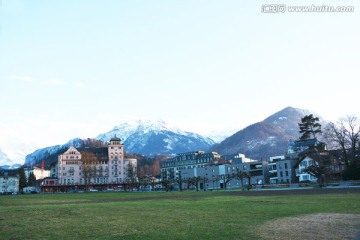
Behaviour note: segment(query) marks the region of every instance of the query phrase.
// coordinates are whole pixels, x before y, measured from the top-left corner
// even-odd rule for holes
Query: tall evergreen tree
[[[319,124],[319,119],[318,117],[314,117],[313,114],[312,114],[304,116],[301,120],[301,123],[298,124],[300,129],[299,133],[303,134],[302,135],[299,139],[304,141],[312,138],[315,139],[316,139],[316,135],[322,133],[321,128],[321,124]]]
[[[311,157],[315,162],[313,165],[308,166],[304,171],[317,178],[319,186],[323,186],[325,182],[325,177],[328,170],[328,161],[322,157],[320,153],[322,146],[318,144],[317,139],[317,134],[322,133],[321,126],[318,122],[319,122],[319,118],[314,116],[312,114],[304,116],[301,120],[301,123],[298,124],[300,131],[298,132],[302,134],[299,140],[305,141],[311,139],[315,139],[314,145],[310,147],[311,151],[306,154]]]
[[[20,192],[25,186],[26,188],[27,182],[26,176],[25,173],[24,166],[22,166],[19,170],[19,188]]]
[[[29,175],[28,180],[28,185],[32,185],[32,183],[36,181],[36,178],[33,172],[32,171]]]

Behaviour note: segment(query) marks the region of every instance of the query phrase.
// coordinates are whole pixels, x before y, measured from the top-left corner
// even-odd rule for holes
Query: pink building
[[[86,181],[90,182],[90,188],[113,189],[125,186],[128,181],[127,174],[130,163],[134,168],[135,174],[136,172],[137,159],[124,159],[124,146],[121,142],[121,138],[113,137],[107,147],[101,147],[81,148],[77,149],[71,146],[65,153],[59,155],[57,163],[52,171],[55,178],[51,185],[59,187],[55,191],[59,191],[62,186],[66,187],[66,191],[75,187],[76,189],[84,187]],[[91,165],[83,165],[82,156],[86,151],[94,155],[96,160]],[[54,187],[50,190],[54,191]],[[49,186],[50,184],[45,184]]]

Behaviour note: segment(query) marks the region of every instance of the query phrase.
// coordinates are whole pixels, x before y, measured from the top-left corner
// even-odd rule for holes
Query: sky
[[[106,0],[51,1],[35,0],[0,0],[0,135],[14,135],[39,147],[61,144],[75,137],[95,137],[121,123],[138,119],[147,120],[163,120],[174,126],[201,134],[224,129],[240,129],[259,121],[288,106],[312,110],[331,122],[349,114],[360,116],[359,99],[360,81],[360,5],[358,0],[290,1],[298,6],[322,5],[337,6],[354,6],[354,13],[262,13],[263,4],[282,4],[286,1],[202,0],[149,1],[145,0],[112,1]]]

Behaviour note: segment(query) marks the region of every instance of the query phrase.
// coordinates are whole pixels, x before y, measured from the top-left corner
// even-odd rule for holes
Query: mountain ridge
[[[198,134],[170,127],[163,121],[138,121],[134,123],[123,123],[116,126],[108,132],[99,134],[95,139],[81,139],[77,138],[69,140],[67,143],[39,149],[27,155],[24,163],[27,165],[39,164],[42,159],[47,159],[47,164],[55,161],[58,154],[64,151],[70,146],[79,147],[83,146],[88,141],[101,141],[103,144],[110,141],[110,139],[116,136],[121,138],[124,144],[126,152],[148,156],[153,156],[157,154],[174,154],[191,151],[200,150],[207,150],[215,143],[212,139],[204,137]]]
[[[298,124],[303,116],[310,114],[319,115],[311,111],[292,107],[287,107],[269,116],[262,121],[250,125],[238,131],[231,131],[234,133],[218,143],[207,137],[196,133],[186,131],[176,128],[170,127],[163,121],[140,121],[122,123],[115,126],[109,131],[98,135],[96,139],[103,142],[107,142],[114,136],[120,137],[123,141],[127,152],[137,154],[149,156],[158,154],[174,154],[196,150],[211,151],[216,151],[222,154],[242,153],[254,159],[263,159],[275,155],[282,154],[287,146],[287,142],[291,139],[296,139],[299,137],[298,128]],[[65,143],[35,150],[25,156],[25,164],[36,164],[43,158],[47,158],[55,160],[57,156],[53,156],[66,149],[70,146],[78,147],[83,145],[86,139],[74,138]],[[0,160],[1,165],[10,165],[15,164],[6,152],[0,150]]]
[[[177,128],[169,127],[164,121],[160,120],[161,121],[137,121],[132,124],[124,123],[115,127],[109,132],[98,135],[96,139],[108,142],[113,137],[121,132],[128,133],[123,135],[122,139],[124,143],[126,152],[141,154],[150,156],[157,153],[170,154],[174,154],[186,151],[192,151],[201,149],[204,150],[208,150],[215,142],[211,139],[196,133],[185,131]]]
[[[267,159],[272,156],[282,155],[287,148],[288,141],[300,138],[298,124],[305,115],[312,114],[317,116],[319,115],[309,110],[305,110],[291,107],[287,107],[269,116],[262,121],[252,124],[230,136],[220,143],[213,146],[210,150],[218,152],[220,154],[229,154],[242,153],[251,158],[260,160],[263,159]]]

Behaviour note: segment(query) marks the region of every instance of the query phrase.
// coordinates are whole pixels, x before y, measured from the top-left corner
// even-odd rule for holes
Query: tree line
[[[203,184],[203,188],[206,189],[206,184],[210,184],[210,189],[217,189],[221,188],[226,190],[229,182],[234,179],[237,179],[241,181],[242,190],[249,190],[252,188],[251,181],[252,176],[251,172],[237,171],[236,173],[228,174],[222,174],[212,177],[214,178],[209,179],[203,176],[196,176],[189,178],[183,178],[180,176],[173,180],[168,180],[166,179],[161,182],[166,191],[170,191],[174,189],[174,185],[177,185],[180,191],[193,189],[199,191],[200,184]],[[220,180],[223,184],[223,186],[219,186]],[[246,184],[243,183],[246,179]],[[183,188],[185,184],[185,189]],[[211,185],[212,182],[212,187]]]
[[[310,148],[306,153],[308,155],[317,162],[308,167],[304,170],[311,175],[317,178],[319,185],[324,185],[325,181],[330,177],[333,172],[331,165],[335,163],[335,164],[339,164],[339,160],[344,162],[345,168],[341,176],[343,180],[360,180],[360,123],[357,117],[353,115],[349,115],[335,123],[331,122],[327,124],[323,130],[318,118],[311,114],[303,117],[298,125],[299,125],[300,140],[306,141],[310,139],[315,139],[315,145]],[[331,150],[339,152],[339,159],[332,159],[327,150],[323,148],[323,146],[317,142],[318,137],[322,137],[322,139]]]

